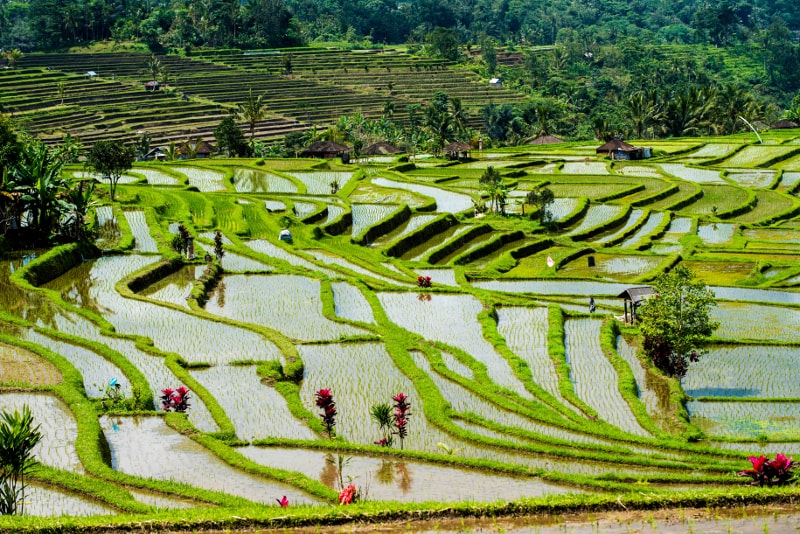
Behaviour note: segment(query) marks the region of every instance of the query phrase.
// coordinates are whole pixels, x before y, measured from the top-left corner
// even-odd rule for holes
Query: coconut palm
[[[635,138],[642,138],[643,134],[652,124],[660,119],[661,115],[661,105],[656,92],[642,90],[632,94],[624,101],[623,110],[623,114],[628,126],[633,128]]]
[[[239,104],[238,112],[240,117],[248,123],[250,131],[251,142],[254,137],[255,124],[264,119],[266,112],[266,103],[262,95],[254,97],[251,87],[248,93],[248,97],[243,103]]]

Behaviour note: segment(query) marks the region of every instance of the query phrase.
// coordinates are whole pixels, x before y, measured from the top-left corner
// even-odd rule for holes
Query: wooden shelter
[[[607,154],[611,159],[622,160],[632,160],[645,159],[650,157],[650,148],[636,147],[625,142],[621,139],[615,137],[596,149],[596,154]]]
[[[157,81],[149,81],[144,83],[144,85],[145,91],[149,91],[153,92],[161,90],[160,89],[160,83]]]
[[[787,119],[782,119],[770,125],[770,129],[783,129],[798,128],[799,126],[797,123]]]
[[[643,286],[641,287],[635,287],[627,289],[618,295],[618,298],[622,298],[624,302],[624,313],[625,323],[634,323],[636,320],[636,311],[643,301],[655,294],[651,286]],[[628,311],[630,307],[630,322],[628,319]]]
[[[395,147],[385,142],[381,141],[373,144],[365,148],[360,154],[370,156],[383,155],[391,155],[401,153],[402,151]]]
[[[301,157],[324,158],[330,158],[341,157],[346,154],[349,154],[351,150],[349,147],[330,141],[318,141],[304,149],[301,153]]]
[[[198,142],[194,142],[188,141],[183,143],[177,148],[177,152],[179,159],[189,159],[193,154],[193,158],[201,159],[208,158],[219,150],[217,148],[207,141],[202,140]]]
[[[541,135],[536,138],[529,143],[532,145],[536,145],[555,144],[564,142],[563,140],[557,137],[552,135],[547,134],[545,135]]]
[[[472,146],[468,143],[462,142],[453,142],[446,146],[444,149],[445,154],[447,155],[449,159],[464,159],[469,157],[469,151],[472,150]]]

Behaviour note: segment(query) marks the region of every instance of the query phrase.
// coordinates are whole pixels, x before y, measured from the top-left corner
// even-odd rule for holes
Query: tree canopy
[[[115,199],[117,185],[123,173],[131,168],[135,159],[135,148],[132,146],[125,146],[121,141],[98,141],[92,147],[87,156],[87,166],[100,175],[102,179],[108,181],[110,197],[112,201]]]
[[[719,325],[711,319],[710,312],[711,308],[716,305],[713,292],[686,267],[679,265],[672,270],[659,276],[652,284],[655,295],[646,299],[639,309],[638,314],[641,331],[644,337],[644,351],[658,368],[668,375],[680,378],[684,376],[691,361],[697,359],[702,353],[702,348]]]

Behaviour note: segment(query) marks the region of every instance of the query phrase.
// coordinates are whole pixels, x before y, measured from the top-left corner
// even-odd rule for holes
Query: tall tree
[[[122,141],[97,141],[89,152],[87,159],[87,166],[95,172],[101,175],[102,179],[108,181],[109,187],[110,199],[114,201],[116,193],[117,185],[123,173],[129,170],[132,166],[135,159],[135,148],[132,146],[125,146]]]
[[[243,157],[247,155],[248,151],[247,143],[241,129],[236,123],[234,115],[229,115],[221,120],[219,125],[215,128],[214,133],[219,149],[230,156],[236,156]]]
[[[686,267],[680,264],[672,270],[659,276],[652,284],[655,295],[645,300],[637,314],[644,339],[643,349],[656,366],[669,376],[681,378],[685,375],[690,362],[698,357],[708,339],[719,325],[710,318],[710,309],[716,305],[713,292]]]
[[[243,103],[239,104],[238,112],[240,117],[248,123],[249,127],[251,143],[254,138],[254,134],[255,126],[259,121],[263,120],[266,114],[266,103],[262,94],[254,98],[252,88],[249,88],[248,97]]]

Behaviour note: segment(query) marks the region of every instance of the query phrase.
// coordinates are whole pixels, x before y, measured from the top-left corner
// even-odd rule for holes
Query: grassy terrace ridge
[[[800,335],[800,203],[791,188],[780,188],[782,164],[774,147],[740,136],[659,141],[654,159],[614,163],[597,156],[590,141],[472,152],[470,161],[455,162],[422,155],[412,163],[393,158],[344,165],[339,159],[218,159],[135,164],[112,204],[101,182],[93,220],[110,218],[95,246],[66,245],[46,251],[7,253],[0,272],[0,409],[26,400],[47,430],[32,481],[51,495],[34,517],[0,517],[0,530],[20,532],[85,532],[151,530],[256,529],[463,517],[510,516],[796,502],[800,485],[757,489],[738,476],[753,454],[800,456]],[[149,115],[145,103],[176,107],[174,119],[230,106],[249,80],[295,87],[308,103],[328,89],[338,99],[363,91],[344,84],[343,65],[379,85],[378,76],[408,77],[425,72],[463,76],[456,68],[405,54],[293,50],[296,73],[290,79],[276,73],[280,57],[225,51],[168,59],[192,97],[139,91],[138,54],[64,55],[60,71],[46,70],[48,56],[30,55],[31,64],[0,75],[0,93],[15,85],[28,92],[19,105],[51,99],[47,110],[18,110],[54,129],[70,109],[76,129],[89,116],[102,116],[114,136]],[[690,267],[718,296],[713,318],[721,323],[706,352],[681,381],[665,376],[642,355],[638,327],[625,324],[620,294],[682,264]],[[410,397],[409,433],[386,448],[377,441],[388,436],[370,417],[370,409],[402,391]],[[488,196],[479,181],[488,166],[497,166],[509,191],[506,214],[473,212]],[[159,411],[161,389],[183,385],[192,390],[188,414]],[[546,227],[524,194],[540,185],[552,187],[554,224]],[[337,409],[335,432],[329,436],[315,403],[315,391],[330,387]],[[198,258],[187,259],[170,248],[179,223],[191,232]],[[62,79],[76,91],[67,109],[35,81],[39,75],[50,84]],[[80,72],[117,57],[115,79],[85,80]],[[364,492],[363,502],[339,507],[338,492],[351,481]],[[129,400],[116,405],[103,395],[110,378],[117,378]],[[289,102],[275,98],[280,120],[303,122]],[[217,230],[222,232],[224,256],[206,263]],[[797,130],[762,134],[768,141],[800,139]],[[58,380],[30,383],[31,369],[45,369]],[[769,168],[728,167],[737,156]],[[116,102],[89,104],[106,92],[120,96]],[[236,72],[241,79],[226,93],[226,80]],[[291,244],[278,239],[282,229],[291,230]],[[589,314],[590,295],[598,310]]]
[[[6,113],[12,113],[27,131],[49,142],[59,142],[67,133],[88,147],[98,140],[119,139],[128,141],[138,137],[138,132],[148,131],[154,145],[197,138],[213,139],[213,130],[228,113],[246,99],[249,89],[266,97],[267,115],[255,126],[256,139],[271,141],[316,126],[322,128],[334,124],[341,115],[360,113],[367,118],[381,118],[387,99],[392,100],[396,110],[394,120],[405,122],[408,104],[426,104],[435,91],[447,91],[450,96],[461,99],[471,127],[480,127],[479,108],[490,100],[498,104],[522,102],[524,95],[506,88],[492,88],[474,72],[449,62],[413,56],[399,50],[387,50],[379,54],[366,54],[353,51],[309,48],[281,51],[292,56],[293,68],[292,74],[283,74],[282,56],[253,54],[237,51],[200,51],[191,57],[163,56],[158,58],[171,79],[160,92],[146,92],[143,83],[151,79],[145,66],[150,54],[141,52],[79,53],[28,53],[14,69],[5,70],[0,77],[0,104]],[[91,71],[98,75],[92,78],[87,73]]]

